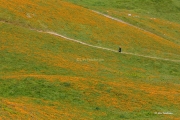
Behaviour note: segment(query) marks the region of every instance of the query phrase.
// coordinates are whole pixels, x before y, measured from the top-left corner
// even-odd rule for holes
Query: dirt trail
[[[130,26],[134,27],[143,31],[147,33],[149,33],[157,36],[159,36],[151,32],[136,26],[126,22],[120,19],[110,16],[106,14],[104,14],[100,12],[94,10],[90,10],[93,12],[106,17],[116,21],[119,22],[123,23]]]
[[[99,49],[101,49],[113,52],[118,53],[118,50],[115,50],[103,47],[93,45],[83,42],[82,42],[79,40],[74,39],[70,38],[67,37],[62,35],[55,32],[48,31],[44,31],[31,28],[27,28],[30,30],[31,30],[41,33],[48,34],[60,37],[65,39],[71,41],[85,45],[91,47]],[[163,58],[154,57],[150,56],[141,55],[127,52],[121,52],[120,54],[132,55],[142,57],[153,59],[168,61],[175,62],[180,62],[180,60],[175,60]],[[3,23],[16,25],[17,24],[10,23],[6,21],[0,21],[1,22]],[[119,21],[123,22],[120,20],[119,20]],[[117,18],[112,18],[115,19]],[[24,26],[19,26],[22,27]],[[28,27],[23,27],[26,28]]]
[[[102,49],[113,52],[118,53],[118,50],[108,49],[110,48],[101,47],[93,45],[83,42],[82,42],[79,40],[77,40],[70,38],[64,36],[54,32],[49,32],[37,31],[40,32],[45,33],[57,36],[64,38],[67,40],[73,41],[84,45],[96,48],[101,49]],[[125,52],[121,52],[121,54],[133,55],[136,56],[148,58],[161,60],[170,61],[176,62],[180,62],[180,60],[174,60],[163,58],[154,57],[150,56],[141,55],[132,53]]]

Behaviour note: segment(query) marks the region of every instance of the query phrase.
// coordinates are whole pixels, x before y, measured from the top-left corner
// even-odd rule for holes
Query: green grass
[[[126,55],[89,47],[60,38],[31,31],[21,27],[15,27],[12,25],[7,25],[3,31],[10,34],[8,38],[1,36],[1,39],[9,39],[5,42],[1,41],[1,47],[6,46],[4,49],[1,49],[0,60],[1,77],[0,84],[0,94],[1,98],[13,99],[17,98],[26,97],[32,99],[46,100],[50,102],[58,102],[62,103],[67,102],[78,109],[86,111],[82,114],[86,117],[86,112],[100,113],[103,112],[107,115],[97,115],[88,116],[88,118],[99,119],[138,119],[166,119],[165,116],[159,116],[154,114],[154,111],[164,111],[162,112],[170,111],[174,112],[174,116],[178,116],[179,109],[179,105],[175,106],[173,101],[169,100],[166,95],[170,96],[170,94],[166,93],[170,89],[176,91],[179,89],[178,84],[179,84],[180,72],[178,68],[180,68],[180,64],[178,63],[160,60],[150,59],[136,56]],[[84,78],[88,80],[76,82],[67,79],[66,82],[61,82],[58,78],[54,78],[52,82],[47,78],[26,77],[4,78],[7,76],[23,74],[32,74],[34,73],[44,75],[54,75]],[[151,97],[148,93],[152,90],[141,90],[137,87],[123,85],[130,82],[136,85],[141,85],[145,87],[148,85],[155,87],[163,88],[162,92],[165,92],[165,95],[158,93],[160,95]],[[114,105],[105,101],[97,102],[100,98],[107,95],[111,98],[114,98],[118,100],[120,108]],[[105,61],[76,61],[79,58],[91,58],[102,59]],[[137,107],[132,111],[128,110],[128,105],[122,105],[125,100],[130,106]],[[121,87],[110,85],[111,82],[122,85]],[[53,63],[62,64],[66,64],[66,66],[59,67]],[[34,101],[34,104],[43,105],[41,101],[40,102]],[[179,100],[176,94],[172,94],[176,99],[178,102]],[[15,30],[13,37],[10,33]],[[20,73],[23,69],[26,73]],[[126,106],[127,110],[120,110],[124,108]],[[83,90],[79,88],[86,86]],[[74,69],[70,69],[75,67],[73,66],[79,66]],[[146,102],[146,104],[139,102],[138,101]],[[61,61],[63,57],[66,61]],[[105,97],[104,100],[109,99]],[[40,55],[39,52],[43,52]],[[69,68],[65,67],[69,65]],[[4,111],[9,111],[8,109]],[[110,106],[106,105],[110,104]]]
[[[80,119],[85,116],[90,119],[105,120],[121,119],[150,120],[166,120],[180,117],[179,93],[180,75],[180,63],[146,58],[107,51],[90,47],[61,38],[50,35],[29,30],[25,27],[21,27],[13,24],[7,24],[1,23],[0,30],[1,33],[0,40],[0,100],[6,99],[10,100],[28,98],[30,103],[34,105],[50,106],[58,110],[63,110],[66,106],[54,104],[56,103],[68,105],[66,103],[81,111],[81,117],[76,119]],[[12,105],[4,104],[0,101],[0,112],[4,111],[11,120],[13,118],[9,115],[20,114],[14,109]],[[173,112],[173,116],[157,115],[153,114],[156,112]],[[88,59],[99,59],[96,61],[88,61]],[[27,76],[35,74],[40,75],[39,77],[35,76]],[[83,61],[77,61],[78,58],[86,60]],[[52,75],[58,76],[54,78],[49,78],[54,76]],[[73,114],[70,110],[68,114]],[[67,108],[71,110],[72,107]],[[43,101],[49,101],[47,103]]]
[[[10,79],[4,80],[1,79],[0,92],[1,97],[27,97],[40,98],[46,100],[67,100],[72,100],[72,101],[68,101],[72,103],[73,99],[71,98],[77,98],[77,101],[73,100],[75,101],[73,102],[79,104],[82,102],[83,104],[82,98],[82,94],[78,91],[72,89],[70,84],[65,82],[64,83],[60,82],[49,82],[46,80],[39,80],[32,78],[29,77],[22,80],[18,81],[14,79]],[[67,85],[68,84],[70,85]]]
[[[109,1],[107,0],[103,1],[99,0],[92,0],[88,1],[84,0],[65,0],[72,2],[72,3],[77,4],[90,9],[94,9],[110,15],[123,20],[138,27],[142,28],[166,39],[180,45],[179,37],[180,39],[179,31],[180,27],[176,25],[173,26],[177,26],[172,28],[171,24],[169,24],[170,22],[174,24],[175,23],[179,24],[180,22],[180,2],[177,0],[162,0],[158,1],[152,0],[113,0]],[[151,20],[155,18],[166,20],[166,24],[162,23],[165,21],[161,21],[161,23],[156,23]],[[132,14],[131,18],[130,16],[129,18],[128,14]]]
[[[179,110],[175,107],[162,106],[155,102],[159,101],[148,100],[148,98],[142,98],[141,100],[147,99],[147,101],[149,101],[153,103],[153,108],[150,110],[140,110],[143,108],[139,108],[138,107],[136,111],[128,111],[120,110],[115,107],[111,106],[112,107],[106,107],[102,104],[98,103],[90,103],[87,101],[92,100],[96,100],[100,96],[108,94],[103,89],[109,86],[105,85],[102,88],[102,83],[101,86],[95,86],[95,89],[90,91],[86,90],[83,91],[77,90],[76,86],[78,83],[74,84],[70,81],[69,83],[65,82],[58,81],[50,82],[45,79],[37,79],[28,77],[28,78],[23,79],[19,80],[12,79],[0,80],[0,96],[4,98],[8,98],[10,99],[15,98],[19,98],[24,97],[33,98],[34,100],[32,104],[44,105],[48,105],[47,104],[40,100],[48,100],[51,104],[53,107],[53,102],[67,102],[72,105],[87,111],[94,112],[104,112],[108,115],[104,116],[89,116],[89,118],[100,119],[98,120],[105,119],[137,119],[151,119],[155,120],[160,119],[166,119],[162,116],[154,115],[154,111],[169,111],[169,110],[174,113],[174,111],[178,111]],[[115,95],[113,91],[109,92],[111,93],[107,92],[113,97],[119,97],[119,100],[127,99],[128,102],[131,98],[128,94],[123,97],[124,96]],[[2,106],[5,111],[12,112],[12,110],[7,107],[3,106]],[[135,94],[140,94],[145,97],[147,96],[142,92],[138,93],[136,90]],[[90,92],[92,93],[88,96],[83,93]],[[134,101],[138,102],[136,97]],[[56,106],[57,108],[61,108],[61,106]],[[48,104],[49,107],[51,105],[49,104]],[[120,91],[118,92],[122,94]],[[111,88],[114,89],[116,88]],[[133,91],[128,91],[131,92]]]
[[[90,1],[84,0],[64,0],[66,1],[70,1],[74,3],[74,4],[78,4],[86,7],[95,9],[104,11],[108,9],[126,10],[128,10],[133,11],[138,13],[147,15],[162,18],[172,21],[180,23],[180,16],[179,18],[180,10],[180,2],[177,0],[157,0],[159,1],[153,0],[116,0],[110,0],[112,1],[106,0],[88,0]]]
[[[89,92],[91,91],[80,91],[76,89],[75,84],[64,82],[59,81],[49,82],[47,80],[43,79],[37,79],[28,77],[28,78],[23,79],[19,80],[12,79],[0,80],[0,96],[4,98],[10,98],[8,99],[26,97],[35,99],[33,100],[35,101],[31,104],[46,105],[48,104],[46,103],[42,103],[44,102],[39,100],[48,100],[51,105],[53,105],[52,103],[57,101],[63,103],[63,102],[67,102],[72,105],[87,111],[94,112],[103,112],[107,114],[106,116],[89,116],[89,118],[92,118],[100,120],[103,119],[107,120],[110,119],[138,119],[136,120],[143,119],[151,119],[155,120],[160,119],[166,119],[162,116],[159,116],[154,114],[154,110],[161,111],[170,111],[168,110],[178,111],[176,107],[172,107],[164,106],[159,105],[159,108],[157,108],[158,104],[154,101],[149,101],[154,102],[153,105],[153,109],[149,110],[139,110],[143,108],[137,108],[137,110],[135,111],[123,111],[116,108],[112,106],[110,107],[106,107],[102,104],[98,103],[92,103],[94,104],[87,102],[90,100],[94,100],[101,96],[100,92],[105,92],[104,89],[99,89],[96,86],[95,91],[99,90],[97,94],[94,90],[92,90],[90,95],[86,95],[83,93]],[[4,110],[10,112],[12,115],[16,112],[5,106],[1,106]],[[144,93],[134,92],[138,95],[139,94],[145,95]],[[126,98],[121,96],[118,100],[125,99],[126,99]],[[128,95],[127,94],[127,99],[130,99],[130,95]],[[110,96],[111,94],[114,98],[113,92],[110,92]],[[61,109],[61,106],[56,106],[57,108],[60,107]],[[120,96],[116,96],[114,97],[119,97]],[[102,93],[105,94],[107,93]]]
[[[65,2],[59,1],[55,6],[52,1],[44,1],[36,4],[35,1],[29,1],[24,2],[26,7],[21,6],[18,10],[14,8],[19,2],[15,1],[11,4],[11,2],[7,2],[11,6],[12,10],[9,9],[9,5],[4,4],[1,8],[3,12],[0,15],[0,20],[3,20],[15,25],[19,26],[23,26],[26,28],[34,28],[47,31],[54,31],[67,37],[72,38],[94,45],[110,48],[116,50],[119,45],[123,47],[123,51],[126,52],[136,53],[145,55],[163,57],[163,58],[178,59],[179,51],[178,53],[179,48],[177,40],[178,36],[179,36],[177,32],[175,35],[175,40],[168,42],[166,39],[162,39],[162,42],[150,35],[136,29],[132,27],[128,26],[121,27],[122,24],[92,12],[88,10],[78,6]],[[27,17],[28,12],[30,14],[34,14],[34,17],[30,18]],[[28,7],[31,2],[36,5],[30,5],[32,7]],[[177,41],[174,45],[173,41]],[[166,54],[171,53],[173,54]],[[46,5],[46,7],[43,6]],[[33,36],[28,36],[31,37]]]
[[[14,30],[18,33],[15,38],[13,37],[9,37],[8,40],[10,42],[3,42],[1,41],[1,45],[9,47],[9,48],[2,50],[0,54],[2,57],[0,58],[1,66],[1,73],[13,72],[16,71],[24,70],[31,74],[35,71],[40,74],[42,73],[47,74],[51,74],[58,75],[56,74],[73,75],[85,75],[90,76],[89,71],[87,71],[79,72],[65,68],[53,65],[51,61],[60,62],[61,62],[61,59],[51,57],[59,55],[66,60],[63,62],[72,62],[76,65],[82,65],[82,70],[84,66],[88,65],[94,69],[93,73],[98,76],[105,76],[108,78],[114,77],[118,78],[119,74],[123,74],[122,76],[133,78],[143,78],[147,79],[150,74],[164,78],[166,78],[162,76],[168,77],[165,79],[178,78],[180,74],[179,68],[180,64],[179,63],[160,60],[146,58],[135,56],[119,54],[120,53],[113,53],[109,51],[106,51],[85,46],[56,37],[52,36],[53,35],[40,34],[33,31],[26,30],[25,28],[17,27],[14,29],[12,25],[5,25],[7,30],[3,29],[4,32],[10,33],[10,36],[13,35]],[[77,61],[78,58],[93,59],[100,59],[104,60],[99,62],[98,61],[92,62],[94,61]],[[104,67],[114,69],[118,73],[112,73],[108,70],[104,70],[103,66]],[[133,68],[137,68],[145,70],[144,72],[134,71]],[[1,39],[5,39],[5,36],[1,36]],[[41,62],[45,58],[46,62]],[[45,52],[40,54],[40,51]],[[12,45],[17,47],[15,49]],[[24,51],[25,53],[20,52]],[[11,51],[7,50],[11,49]],[[101,66],[99,67],[95,65]],[[47,61],[51,62],[49,63]]]

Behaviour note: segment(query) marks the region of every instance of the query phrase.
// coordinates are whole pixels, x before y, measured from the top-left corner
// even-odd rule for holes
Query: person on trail
[[[123,51],[122,50],[120,46],[119,48],[119,52]]]

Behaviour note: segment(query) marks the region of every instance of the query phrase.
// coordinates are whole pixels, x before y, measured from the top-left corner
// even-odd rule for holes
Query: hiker
[[[119,52],[123,51],[122,50],[120,46],[119,48]]]

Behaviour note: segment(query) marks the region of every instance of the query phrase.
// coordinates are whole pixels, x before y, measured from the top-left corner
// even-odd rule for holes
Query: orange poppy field
[[[122,120],[126,119],[135,120],[180,120],[180,51],[179,32],[180,24],[160,18],[153,19],[149,16],[142,16],[137,13],[133,13],[134,16],[141,16],[142,19],[134,17],[128,18],[130,23],[134,21],[140,22],[144,27],[141,29],[132,25],[117,21],[96,13],[85,7],[63,0],[47,0],[43,1],[39,0],[16,0],[14,1],[0,0],[0,83],[0,120],[47,120]],[[124,17],[130,11],[118,12],[109,8],[109,15],[119,18]],[[117,52],[120,45],[122,48],[122,53]],[[53,32],[60,35],[50,34],[47,32]]]

